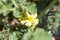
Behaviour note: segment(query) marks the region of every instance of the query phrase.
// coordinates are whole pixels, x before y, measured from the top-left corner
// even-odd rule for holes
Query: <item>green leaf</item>
[[[12,9],[13,8],[13,4],[11,3],[5,5],[7,9]]]
[[[1,0],[6,3],[8,0]]]
[[[7,10],[4,4],[0,1],[0,12],[3,12]]]
[[[23,6],[22,4],[22,9],[25,10],[26,10],[32,14],[38,13],[37,12],[36,4],[34,3],[27,2],[27,4],[26,2]]]
[[[10,11],[4,11],[3,14],[3,16],[7,16],[9,12]]]
[[[32,14],[33,14],[37,13],[36,4],[34,3],[27,3],[26,8],[26,10],[30,12]]]
[[[24,35],[22,40],[30,40],[31,35],[32,37],[32,33],[29,29],[27,33],[24,34],[26,35]]]
[[[16,33],[14,31],[12,35],[9,36],[11,36],[9,40],[18,40],[16,36]]]
[[[21,4],[22,4],[26,3],[26,0],[19,0]]]
[[[13,16],[18,17],[16,18],[20,18],[20,16],[22,13],[19,9],[15,9],[13,12]]]
[[[9,40],[20,40],[21,39],[20,36],[20,32],[16,31],[14,32],[10,35],[10,36]]]
[[[36,29],[35,32],[28,31],[23,37],[23,40],[52,40],[52,36],[49,34],[47,33],[49,32],[47,32],[42,29]]]

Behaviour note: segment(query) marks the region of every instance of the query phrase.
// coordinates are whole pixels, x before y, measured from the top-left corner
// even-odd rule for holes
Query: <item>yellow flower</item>
[[[26,25],[28,27],[32,26],[32,24],[33,24],[37,25],[39,21],[37,18],[37,13],[33,14],[29,14],[27,11],[24,13],[24,17],[23,17],[19,19],[21,23]]]

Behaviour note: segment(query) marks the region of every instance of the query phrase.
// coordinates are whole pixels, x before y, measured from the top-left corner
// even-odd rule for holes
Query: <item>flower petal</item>
[[[26,13],[27,17],[31,15],[26,11]]]
[[[32,15],[34,17],[32,18],[37,18],[37,13],[36,13]]]
[[[34,19],[34,24],[37,25],[39,21],[38,19]]]
[[[33,24],[31,22],[27,22],[25,25],[28,27],[29,27]]]
[[[20,20],[21,24],[25,25],[23,24],[26,23],[26,21],[21,21]]]

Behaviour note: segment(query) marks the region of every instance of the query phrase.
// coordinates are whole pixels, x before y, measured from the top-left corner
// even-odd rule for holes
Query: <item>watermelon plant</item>
[[[44,30],[45,28],[42,29],[42,28],[38,28],[38,25],[41,25],[40,23],[42,23],[43,17],[46,15],[46,16],[50,9],[53,7],[53,5],[55,5],[56,2],[59,0],[52,0],[51,2],[50,0],[46,0],[46,2],[50,1],[49,5],[46,4],[46,5],[45,4],[43,9],[43,5],[45,3],[45,0],[41,0],[41,1],[40,0],[37,0],[37,1],[36,0],[0,0],[0,40],[52,40],[52,35],[50,33],[48,33],[50,29],[51,30],[52,27],[49,26],[51,22],[52,23],[52,20],[48,18],[47,21],[48,21],[47,25],[45,24],[47,28],[47,25],[48,25],[49,28],[48,29],[47,31],[46,30]],[[42,7],[41,11],[38,10],[39,7],[40,7],[41,4],[41,7]],[[58,22],[56,26],[58,25]],[[52,29],[55,30],[55,28]],[[52,32],[55,33],[55,31]],[[57,20],[59,19],[57,18]],[[32,1],[34,1],[32,2]],[[47,6],[46,5],[47,5]],[[56,16],[56,15],[55,16]],[[56,19],[56,18],[55,18]],[[57,21],[56,21],[57,22]],[[43,24],[42,24],[43,25]],[[40,26],[39,26],[40,27]],[[44,26],[43,27],[44,27]]]

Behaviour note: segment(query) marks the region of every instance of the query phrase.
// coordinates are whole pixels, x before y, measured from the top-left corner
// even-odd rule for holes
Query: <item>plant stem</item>
[[[44,15],[47,14],[48,10],[49,11],[50,8],[51,10],[52,6],[59,0],[53,0],[47,7],[47,8],[42,11],[38,16],[38,19],[41,20]]]

